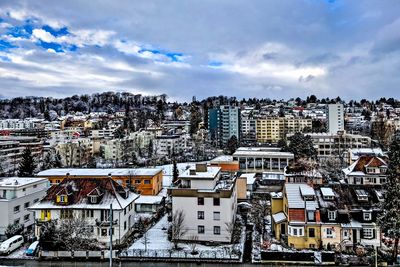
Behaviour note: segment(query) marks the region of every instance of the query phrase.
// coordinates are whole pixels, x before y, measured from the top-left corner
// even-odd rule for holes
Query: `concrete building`
[[[328,104],[327,107],[328,128],[328,133],[332,134],[336,134],[339,131],[344,131],[344,109],[343,104]]]
[[[156,137],[153,144],[154,148],[154,152],[156,155],[171,156],[172,156],[173,152],[177,154],[183,152],[186,148],[187,150],[188,146],[189,136],[186,134],[182,134],[180,135],[161,135]]]
[[[257,120],[255,119],[246,118],[242,118],[241,122],[242,124],[242,128],[241,126],[242,131],[241,135],[244,142],[255,142],[257,139]]]
[[[44,178],[27,178],[12,177],[8,178],[4,178],[0,179],[0,210],[2,215],[0,217],[0,240],[5,239],[5,230],[9,224],[23,224],[26,231],[33,230],[33,226],[35,222],[33,213],[27,209],[33,205],[33,204],[38,202],[45,196],[48,185],[48,180]]]
[[[285,167],[289,165],[294,159],[294,154],[287,152],[281,152],[279,148],[265,148],[260,147],[254,148],[248,148],[242,147],[237,149],[233,156],[233,160],[239,162],[239,167],[240,171],[245,172],[254,172],[277,171],[284,171]]]
[[[134,207],[135,201],[139,196],[125,187],[119,184],[110,178],[98,179],[94,179],[68,178],[50,188],[43,200],[28,209],[35,212],[36,226],[35,233],[38,238],[40,235],[40,227],[45,223],[51,221],[61,221],[73,218],[80,218],[86,221],[88,227],[90,227],[94,238],[104,245],[108,245],[110,240],[109,229],[111,223],[113,233],[112,238],[113,244],[119,244],[123,242],[130,232],[130,230],[134,223],[135,212]],[[111,222],[110,205],[112,203],[112,216],[113,220]]]
[[[232,233],[229,228],[234,224],[236,215],[237,203],[236,178],[221,179],[221,167],[209,167],[205,164],[197,164],[195,168],[190,168],[180,175],[178,182],[175,186],[169,189],[172,200],[172,216],[181,212],[184,214],[184,227],[187,231],[180,240],[190,240],[195,236],[199,242],[207,242],[230,243],[232,238]]]
[[[348,150],[351,149],[363,148],[367,148],[371,147],[371,138],[367,136],[358,135],[354,134],[350,134],[343,132],[339,132],[334,134],[326,133],[307,133],[312,139],[314,146],[317,151],[319,159],[323,160],[332,157],[343,158],[344,162],[348,156]]]
[[[232,136],[236,136],[239,141],[241,138],[241,113],[239,107],[225,106],[221,106],[218,108],[210,109],[208,115],[208,123],[211,139],[215,140],[220,147],[225,146],[227,142]]]
[[[297,132],[301,132],[307,128],[312,129],[312,120],[303,118],[293,118],[277,117],[275,118],[258,119],[256,125],[256,132],[257,142],[264,143],[276,143],[280,140],[285,139],[287,134],[293,134]]]

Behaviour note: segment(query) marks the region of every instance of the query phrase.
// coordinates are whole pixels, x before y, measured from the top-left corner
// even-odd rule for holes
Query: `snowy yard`
[[[2,258],[13,259],[22,259],[20,258],[27,259],[31,259],[35,258],[31,256],[27,256],[26,257],[25,252],[28,247],[29,246],[23,246],[10,253],[10,255],[1,255],[0,258],[0,262]]]
[[[240,259],[240,256],[232,252],[234,245],[229,245],[209,246],[197,244],[195,250],[197,254],[191,254],[192,249],[190,244],[186,243],[179,243],[179,251],[173,249],[174,245],[168,239],[168,227],[167,216],[165,215],[160,221],[149,230],[146,235],[139,239],[130,246],[127,251],[122,253],[121,256],[136,257],[155,257],[178,258],[211,258],[234,259]],[[236,246],[241,252],[237,254],[242,254],[243,248],[244,236],[242,236],[241,242],[242,244]],[[147,237],[147,242],[145,241]]]

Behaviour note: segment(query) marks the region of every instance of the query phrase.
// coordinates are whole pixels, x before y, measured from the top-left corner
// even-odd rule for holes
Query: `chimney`
[[[202,163],[200,164],[196,164],[196,172],[207,172],[207,165],[206,163]]]

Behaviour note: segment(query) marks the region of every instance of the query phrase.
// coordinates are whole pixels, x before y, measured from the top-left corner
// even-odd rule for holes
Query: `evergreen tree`
[[[295,160],[297,160],[301,158],[316,159],[317,153],[316,149],[314,147],[313,142],[310,136],[297,132],[292,136],[288,138],[289,142],[290,142],[287,150],[293,153],[295,158]]]
[[[232,155],[236,150],[238,147],[238,140],[236,136],[234,134],[227,142],[226,147],[226,151],[227,149],[228,153]]]
[[[18,176],[21,177],[28,177],[33,176],[34,170],[36,169],[36,165],[30,149],[27,146],[23,153],[22,157],[22,161],[20,162],[19,167]]]
[[[151,140],[149,141],[148,150],[148,157],[151,158],[152,158],[153,154],[153,141]]]
[[[62,160],[60,153],[57,151],[55,155],[54,160],[53,168],[61,168],[63,167]]]
[[[385,201],[381,203],[381,208],[380,206],[382,212],[378,219],[380,225],[383,233],[388,237],[394,239],[394,245],[393,256],[396,261],[400,236],[400,194],[399,196],[400,188],[400,141],[397,137],[390,145],[390,149],[388,154],[389,158],[388,174],[387,181],[384,185],[384,189],[386,190]]]
[[[178,179],[179,173],[179,171],[177,167],[177,163],[175,159],[173,161],[173,168],[172,172],[173,176],[172,183],[175,184]]]

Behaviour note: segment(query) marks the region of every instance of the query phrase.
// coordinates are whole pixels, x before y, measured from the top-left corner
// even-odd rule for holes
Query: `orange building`
[[[105,178],[110,177],[123,186],[134,186],[138,192],[143,195],[156,195],[161,191],[163,175],[162,169],[152,168],[144,168],[132,169],[128,168],[114,169],[100,169],[68,168],[63,169],[49,169],[38,173],[37,177],[47,178],[51,184],[58,184],[66,178]]]
[[[221,167],[221,171],[230,172],[235,172],[239,171],[239,163],[238,161],[234,161],[232,156],[228,156],[224,155],[225,156],[219,156],[210,161],[210,166],[217,167]]]

